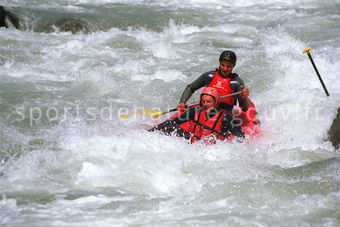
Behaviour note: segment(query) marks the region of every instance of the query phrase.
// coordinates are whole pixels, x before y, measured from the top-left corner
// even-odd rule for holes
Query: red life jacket
[[[230,84],[231,78],[226,78],[222,77],[217,70],[214,75],[213,79],[210,84],[207,85],[207,87],[212,87],[218,89],[219,92],[221,96],[227,95],[232,93],[235,91],[231,89]],[[234,96],[230,96],[232,97],[229,97],[221,99],[221,103],[223,103],[232,106],[234,105]]]
[[[192,134],[191,143],[192,143],[205,137],[210,137],[211,135],[215,137],[214,139],[213,137],[213,143],[215,142],[215,138],[222,140],[226,137],[222,135],[221,130],[221,124],[225,110],[220,110],[219,112],[209,119],[207,119],[207,113],[203,109],[199,111],[198,111],[195,116],[193,120],[189,122],[189,130]]]

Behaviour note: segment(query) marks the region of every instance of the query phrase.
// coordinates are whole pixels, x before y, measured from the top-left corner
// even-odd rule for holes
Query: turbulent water
[[[35,0],[31,1],[1,0],[0,4],[21,18],[21,29],[0,28],[1,135],[0,168],[0,226],[282,226],[340,226],[340,154],[327,139],[327,132],[340,105],[340,0],[323,1],[315,0],[292,1],[268,0],[192,0],[188,1],[170,0],[155,1],[151,0]],[[203,73],[218,67],[218,55],[225,49],[235,50],[239,61],[234,69],[245,82],[258,111],[263,137],[246,143],[230,143],[222,142],[209,146],[199,143],[191,145],[182,139],[145,131],[170,116],[155,119],[142,115],[130,117],[128,121],[120,120],[119,115],[141,109],[166,110],[176,106],[186,85]],[[60,23],[71,18],[83,19],[88,25],[89,33],[60,32]],[[331,96],[327,98],[309,60],[301,51],[311,46],[311,54]],[[190,101],[195,102],[198,97],[198,90]]]

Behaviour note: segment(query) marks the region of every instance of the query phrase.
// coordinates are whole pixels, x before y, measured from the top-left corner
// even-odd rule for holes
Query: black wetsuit
[[[186,103],[187,101],[192,95],[195,91],[210,84],[212,81],[214,77],[214,75],[217,69],[215,71],[211,71],[204,73],[198,78],[190,84],[188,85],[187,86],[183,93],[181,98],[180,101]],[[232,73],[227,76],[227,78],[231,78],[230,85],[231,89],[235,91],[236,92],[240,91],[240,86],[244,86],[244,82],[241,79],[236,73]],[[242,100],[241,95],[238,95],[236,96],[240,106],[243,111],[247,111],[249,107],[249,102],[247,98]],[[220,107],[220,108],[224,109],[230,112],[232,111],[233,106],[228,105],[221,102]],[[236,99],[234,99],[235,101],[234,106],[236,103]],[[222,74],[218,71],[221,76]]]
[[[173,132],[176,136],[183,137],[187,139],[191,137],[190,133],[182,129],[179,125],[187,122],[193,120],[198,111],[202,109],[201,107],[194,107],[196,108],[191,108],[186,111],[181,115],[175,118],[166,121],[156,126],[149,130],[147,130],[151,132],[156,130],[164,132],[167,135],[172,135]],[[244,134],[242,129],[236,120],[232,117],[230,113],[225,112],[222,119],[221,126],[221,132],[223,136],[227,138],[231,135],[235,135],[240,141],[244,138]],[[208,114],[207,117],[208,119],[212,117],[217,114],[220,109],[218,109]]]

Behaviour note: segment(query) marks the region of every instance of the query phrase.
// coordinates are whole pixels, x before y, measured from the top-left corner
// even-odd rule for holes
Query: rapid
[[[0,195],[0,226],[223,226],[340,226],[340,152],[328,140],[328,131],[340,105],[340,0],[323,1],[315,0],[292,1],[268,0],[192,0],[186,1],[166,0],[35,0],[31,1],[1,0],[0,4],[20,17],[21,28],[0,28],[0,102],[1,106]],[[164,111],[176,107],[185,87],[203,73],[218,67],[218,55],[225,49],[233,50],[238,58],[235,70],[250,90],[250,97],[257,109],[263,137],[246,143],[222,142],[209,146],[200,143],[190,144],[182,139],[145,131],[171,115],[153,119],[146,115],[135,115],[124,121],[119,116],[138,110]],[[88,25],[89,32],[72,33],[59,31],[59,23],[66,18],[82,18]],[[310,52],[330,94],[327,98],[307,56],[301,52],[308,47],[313,48]],[[199,99],[199,90],[190,99],[191,104]]]

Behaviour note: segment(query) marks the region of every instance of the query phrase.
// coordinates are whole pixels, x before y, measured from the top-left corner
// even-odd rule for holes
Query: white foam
[[[131,80],[142,81],[148,81],[156,79],[162,80],[166,82],[170,82],[174,80],[180,80],[184,81],[186,78],[186,77],[182,72],[175,70],[160,70],[151,75],[137,75],[132,77]]]

